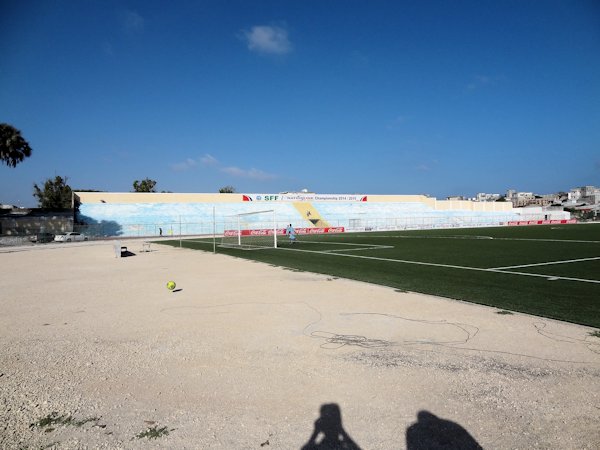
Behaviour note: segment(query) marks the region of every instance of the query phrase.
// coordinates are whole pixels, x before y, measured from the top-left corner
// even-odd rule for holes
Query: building
[[[545,195],[535,195],[534,198],[529,201],[528,205],[549,206],[550,206],[559,202],[559,197],[555,194],[549,194]]]
[[[501,196],[500,194],[477,193],[476,196],[475,201],[482,202],[493,202],[498,200],[502,197]]]
[[[336,228],[345,231],[366,231],[488,226],[498,226],[522,219],[521,212],[513,208],[511,202],[475,202],[467,200],[440,200],[422,195],[374,195],[297,193],[259,194],[140,193],[74,192],[75,203],[79,205],[77,223],[84,223],[77,230],[93,236],[156,236],[162,230],[164,235],[181,235],[221,234],[234,228],[238,221],[251,220],[248,212],[271,211],[278,229],[292,223],[296,229],[303,228],[315,233],[325,232],[328,228]],[[544,219],[540,212],[534,217],[527,216],[529,220]],[[265,226],[255,224],[259,229]]]
[[[0,208],[0,235],[13,236],[26,236],[35,234],[42,232],[57,234],[73,230],[74,222],[74,210],[62,210],[52,211],[36,208]]]
[[[515,192],[510,200],[515,208],[523,207],[531,204],[535,199],[535,195],[531,192]]]

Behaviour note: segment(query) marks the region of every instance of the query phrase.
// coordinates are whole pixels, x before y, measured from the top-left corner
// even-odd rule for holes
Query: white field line
[[[383,238],[406,239],[456,239],[479,240],[490,240],[495,238],[490,236],[472,235],[460,235],[438,236],[422,236],[414,235],[416,236],[400,235],[380,235],[372,236],[360,235],[360,237],[377,238]]]
[[[532,239],[526,238],[493,238],[492,239],[497,240],[501,240],[524,241],[530,241],[549,242],[572,243],[600,243],[600,241],[579,240],[551,239],[536,239],[530,238]]]
[[[395,248],[394,246],[369,246],[371,247],[353,248],[349,249],[331,250],[324,250],[321,252],[325,253],[329,253],[339,251],[347,252],[352,251],[376,250],[380,249]]]
[[[518,268],[529,267],[549,265],[562,264],[585,261],[595,260],[599,260],[600,257],[591,257],[589,258],[585,258],[568,260],[556,261],[540,263],[529,264],[500,267],[490,268],[490,270],[500,270]]]
[[[372,244],[348,243],[344,242],[340,242],[318,241],[301,241],[303,245],[304,244],[319,244],[336,245],[351,246],[355,246],[375,248],[388,248],[392,247],[393,249],[393,246],[380,245]]]
[[[512,274],[519,275],[537,277],[545,278],[549,280],[567,280],[572,281],[592,283],[596,284],[600,284],[600,280],[595,280],[585,279],[570,277],[557,276],[538,274],[519,272],[503,270],[487,269],[483,269],[491,272]]]
[[[395,235],[378,235],[376,236],[369,236],[369,238],[384,238],[407,239],[456,239],[479,240],[496,240],[519,241],[549,242],[572,243],[600,243],[600,241],[590,240],[543,239],[523,238],[505,238],[486,236],[471,236],[467,235],[463,236],[417,236]]]
[[[382,245],[367,244],[349,243],[331,242],[315,241],[302,241],[302,244],[324,244],[333,245],[356,246],[361,248],[355,248],[335,250],[322,250],[323,253],[338,251],[355,251],[372,250],[394,248],[394,246]],[[213,240],[206,240],[186,239],[185,242],[191,242],[207,244],[213,244]],[[243,248],[247,250],[252,249],[267,249],[273,247],[257,246],[253,246],[250,244],[246,244],[246,247],[254,247],[252,248]],[[231,245],[231,248],[240,248],[239,246],[235,245]],[[219,244],[220,246],[224,246],[223,244]]]
[[[394,246],[382,245],[367,244],[351,243],[335,242],[319,241],[302,241],[302,244],[318,244],[337,245],[350,246],[361,247],[359,248],[355,248],[335,250],[322,250],[323,253],[328,253],[338,251],[345,251],[343,252],[352,251],[375,250],[379,249],[383,249],[394,248]]]
[[[600,280],[593,280],[568,277],[557,276],[536,274],[520,272],[481,268],[443,264],[415,261],[394,259],[359,255],[339,253],[328,252],[280,247],[281,250],[303,252],[348,257],[365,259],[382,261],[409,264],[458,269],[485,272],[490,272],[517,275],[534,277],[538,277],[555,280],[565,280],[600,284]]]

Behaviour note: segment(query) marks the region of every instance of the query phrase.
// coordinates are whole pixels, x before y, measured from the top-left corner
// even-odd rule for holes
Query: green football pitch
[[[542,226],[351,233],[310,236],[300,235],[292,246],[283,236],[279,241],[279,248],[253,250],[219,247],[220,237],[217,241],[216,252],[293,269],[364,281],[392,287],[402,291],[420,292],[492,306],[504,310],[517,311],[600,328],[600,224]],[[213,252],[213,239],[195,238],[157,243]]]

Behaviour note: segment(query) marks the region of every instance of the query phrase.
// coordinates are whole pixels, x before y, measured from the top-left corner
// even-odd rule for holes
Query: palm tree
[[[10,167],[16,167],[17,164],[23,161],[25,157],[30,157],[32,150],[28,142],[21,136],[21,132],[9,124],[4,123],[0,123],[0,161]]]

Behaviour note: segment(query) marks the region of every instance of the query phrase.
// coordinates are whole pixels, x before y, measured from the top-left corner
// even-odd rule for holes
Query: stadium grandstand
[[[300,193],[261,194],[173,193],[135,193],[75,192],[73,196],[74,205],[77,209],[75,229],[91,236],[120,236],[127,237],[223,234],[229,227],[233,216],[265,210],[273,210],[277,228],[285,228],[288,224],[317,232],[330,229],[347,232],[441,228],[493,226],[509,225],[516,222],[562,220],[569,219],[569,214],[562,211],[546,211],[541,208],[514,208],[510,202],[485,202],[441,200],[422,195],[352,195]]]

